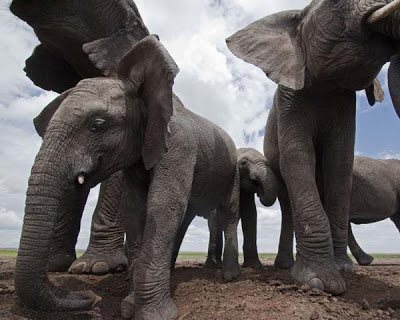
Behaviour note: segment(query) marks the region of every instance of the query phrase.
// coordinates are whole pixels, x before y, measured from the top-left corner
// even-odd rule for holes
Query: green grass
[[[179,259],[187,260],[194,259],[204,259],[207,257],[207,253],[203,252],[180,252],[178,258]],[[17,249],[0,249],[0,257],[2,258],[17,257]],[[376,259],[400,259],[400,254],[371,254]],[[276,254],[268,253],[260,253],[259,255],[260,259],[274,259],[276,256]],[[84,250],[77,250],[77,256],[80,257],[84,252]],[[239,254],[239,258],[243,258],[243,254]]]

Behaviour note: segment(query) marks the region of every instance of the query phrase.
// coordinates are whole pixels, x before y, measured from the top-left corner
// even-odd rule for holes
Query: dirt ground
[[[180,261],[172,274],[171,292],[180,311],[180,320],[199,319],[284,319],[400,319],[400,260],[396,259],[375,260],[372,266],[366,267],[357,266],[356,275],[345,277],[348,292],[342,296],[336,297],[306,287],[300,288],[293,284],[289,272],[275,269],[272,260],[264,260],[264,270],[243,269],[239,280],[229,283],[224,283],[221,278],[221,271],[205,269],[201,260]],[[75,276],[54,272],[50,277],[54,283],[75,290],[91,290],[102,297],[103,301],[92,311],[77,313],[51,313],[37,312],[17,307],[13,284],[13,271],[16,259],[9,259],[0,259],[0,319],[50,319],[55,320],[74,319],[81,320],[120,319],[120,303],[127,294],[129,282],[127,273],[99,277],[95,276]]]

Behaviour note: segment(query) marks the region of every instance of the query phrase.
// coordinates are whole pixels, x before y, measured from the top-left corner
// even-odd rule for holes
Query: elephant
[[[262,267],[258,254],[257,245],[257,212],[254,195],[257,194],[262,204],[267,207],[271,206],[276,202],[278,191],[278,180],[263,155],[255,149],[251,148],[241,148],[237,150],[237,159],[240,176],[240,216],[244,240],[243,246],[244,260],[243,267],[260,268]],[[218,210],[214,210],[210,215],[208,219],[208,224],[210,235],[208,254],[206,262],[206,267],[219,267],[221,264],[221,257],[223,244],[222,231]]]
[[[354,269],[353,264],[347,253],[349,212],[355,136],[356,91],[365,89],[371,105],[382,99],[382,91],[376,77],[385,63],[391,61],[388,76],[390,93],[396,112],[400,117],[400,88],[396,83],[400,76],[400,62],[397,45],[400,38],[400,18],[399,1],[377,0],[312,0],[304,10],[293,10],[276,13],[254,22],[226,39],[228,48],[235,56],[262,69],[267,76],[278,85],[268,117],[264,140],[264,154],[278,179],[285,186],[278,193],[278,200],[288,206],[284,211],[292,216],[297,248],[296,260],[291,271],[292,278],[300,285],[308,284],[312,288],[317,288],[333,294],[342,294],[347,290],[340,271],[352,273]]]
[[[60,93],[72,88],[82,79],[115,75],[115,67],[132,46],[150,34],[149,33],[133,0],[113,0],[101,2],[92,0],[82,1],[13,0],[10,6],[11,12],[32,27],[40,42],[26,62],[25,71],[34,84],[46,90],[51,90]],[[92,221],[90,242],[85,254],[76,260],[75,246],[80,229],[81,216],[86,202],[89,190],[82,190],[79,195],[74,190],[70,195],[66,194],[65,204],[60,210],[59,217],[48,263],[48,271],[69,271],[75,273],[85,273],[104,274],[108,272],[117,272],[127,268],[128,262],[123,250],[124,230],[116,218],[122,190],[122,173],[116,173],[103,183],[102,181],[99,199]],[[35,121],[36,130],[40,136],[44,137],[44,129]],[[73,216],[74,222],[70,223]]]
[[[383,160],[357,156],[354,160],[353,177],[349,219],[350,223],[361,224],[366,224],[375,222],[390,218],[400,231],[400,160],[393,159]],[[291,224],[282,225],[281,238],[288,240],[280,243],[279,251],[280,261],[276,266],[284,268],[290,268],[293,264],[293,229]],[[374,258],[363,251],[355,239],[351,228],[351,224],[348,225],[348,245],[352,254],[360,265],[368,265],[372,262]]]
[[[237,278],[241,272],[238,261],[237,227],[239,216],[239,172],[236,159],[236,147],[231,138],[218,126],[186,109],[172,90],[174,79],[179,70],[173,59],[155,36],[151,35],[142,40],[131,49],[117,65],[117,77],[102,77],[82,80],[71,90],[64,93],[46,107],[36,119],[45,130],[43,141],[34,163],[28,185],[25,214],[15,272],[15,288],[21,305],[37,309],[73,311],[89,309],[101,299],[92,292],[70,292],[63,288],[56,288],[50,282],[46,274],[46,265],[59,207],[63,205],[65,190],[78,192],[91,188],[115,172],[123,170],[123,183],[120,212],[126,230],[129,249],[134,248],[131,264],[132,270],[133,291],[122,304],[123,318],[148,319],[172,319],[177,317],[177,309],[170,296],[170,265],[176,233],[186,217],[197,213],[208,212],[217,207],[223,214],[225,244],[222,275],[228,281]]]

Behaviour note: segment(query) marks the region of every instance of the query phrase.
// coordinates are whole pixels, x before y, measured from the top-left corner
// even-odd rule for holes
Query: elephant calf
[[[38,309],[55,310],[83,310],[91,308],[99,299],[93,292],[72,292],[52,286],[46,275],[46,265],[58,212],[65,190],[78,192],[92,187],[119,170],[123,170],[123,186],[120,208],[126,232],[129,249],[135,249],[131,261],[134,292],[124,300],[122,312],[124,318],[147,319],[176,319],[177,309],[170,296],[170,267],[175,239],[181,225],[188,216],[210,211],[218,207],[223,216],[225,241],[223,275],[226,280],[237,278],[241,271],[238,263],[237,230],[239,215],[239,172],[236,159],[236,148],[232,140],[220,127],[186,109],[172,91],[173,81],[179,70],[174,61],[155,36],[148,36],[131,49],[117,67],[117,77],[84,79],[73,89],[65,93],[47,107],[36,121],[44,121],[45,133],[42,145],[35,160],[28,187],[24,221],[15,273],[15,288],[21,304]]]
[[[262,204],[268,207],[273,205],[276,201],[278,190],[278,182],[275,175],[270,168],[264,156],[256,150],[251,148],[242,148],[237,150],[237,159],[240,175],[240,216],[244,240],[243,246],[244,258],[244,262],[243,267],[261,268],[262,266],[258,256],[257,243],[257,213],[254,196],[256,193]],[[216,210],[210,213],[208,220],[210,235],[208,254],[206,265],[208,267],[218,267],[221,263],[222,245],[222,230],[219,220],[219,212]]]

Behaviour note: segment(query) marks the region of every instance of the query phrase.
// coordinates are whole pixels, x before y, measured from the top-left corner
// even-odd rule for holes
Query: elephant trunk
[[[389,90],[394,107],[398,116],[400,117],[400,88],[399,84],[400,76],[400,54],[397,50],[397,53],[391,57],[390,65],[388,75],[388,82]],[[400,41],[400,11],[398,8],[388,16],[374,23],[370,24],[371,29],[374,31],[384,35],[398,42]],[[396,48],[399,50],[399,47]]]
[[[15,289],[21,305],[42,310],[82,310],[91,308],[97,297],[92,293],[72,293],[60,288],[54,288],[49,281],[46,272],[46,268],[58,214],[62,206],[62,201],[65,192],[68,188],[67,170],[62,165],[63,163],[59,146],[44,146],[45,142],[36,158],[29,181],[26,203],[24,221],[16,265],[15,278]]]
[[[275,202],[277,197],[278,191],[278,184],[277,179],[275,175],[269,166],[266,163],[261,166],[260,175],[258,179],[260,182],[260,189],[257,193],[259,197],[262,204],[267,207],[272,206]]]

